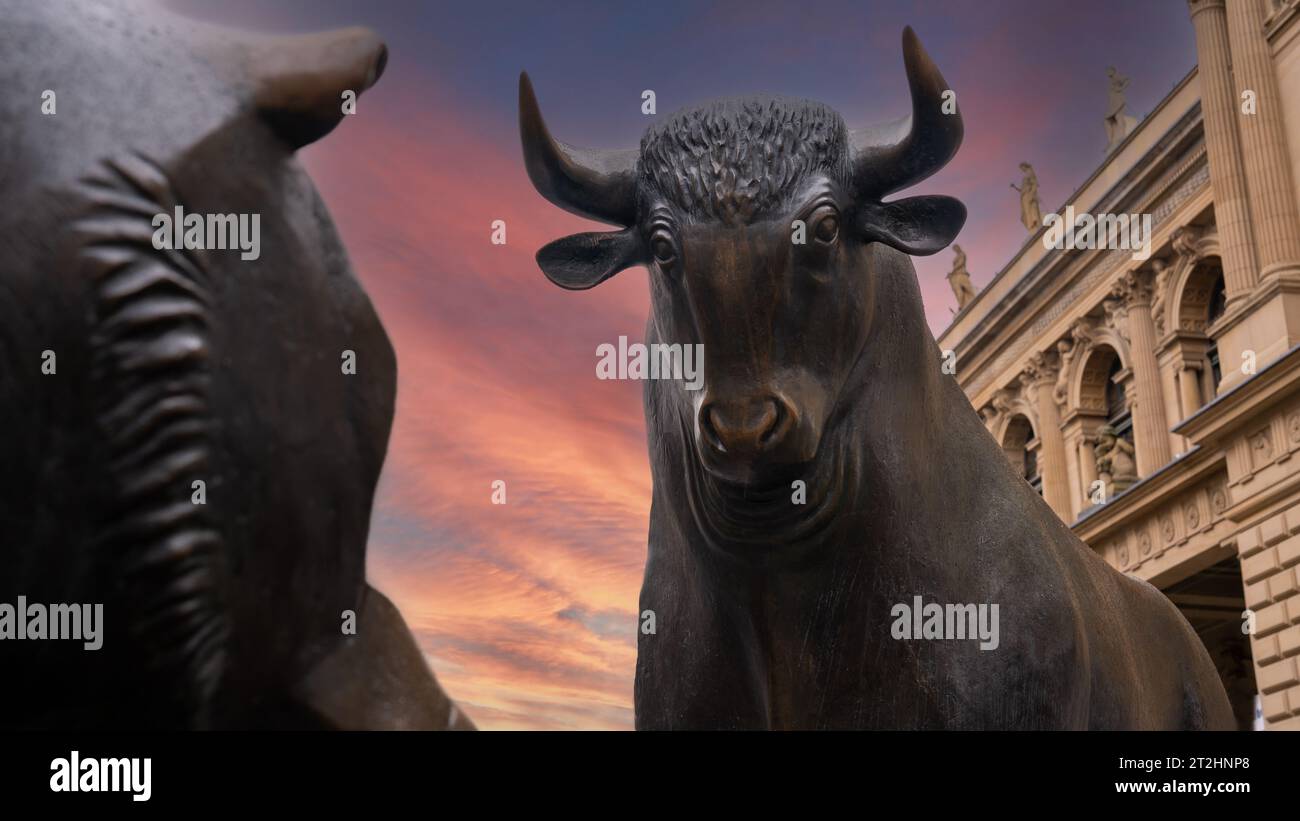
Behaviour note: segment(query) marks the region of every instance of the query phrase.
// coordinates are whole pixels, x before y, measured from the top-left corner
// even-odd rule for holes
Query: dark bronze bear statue
[[[202,25],[121,0],[73,4],[0,1],[0,291],[0,518],[5,568],[0,584],[0,726],[8,728],[472,728],[443,692],[398,611],[365,580],[365,550],[374,491],[394,417],[395,352],[295,151],[336,127],[348,97],[372,86],[384,69],[386,47],[363,28],[297,37],[253,37]],[[76,631],[98,633],[94,642],[52,639]]]

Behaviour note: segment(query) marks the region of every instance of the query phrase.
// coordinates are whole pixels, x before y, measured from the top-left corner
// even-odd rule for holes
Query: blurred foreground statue
[[[196,24],[126,0],[70,4],[0,0],[0,202],[0,427],[6,440],[0,474],[5,569],[0,584],[0,728],[469,728],[469,722],[444,695],[396,608],[365,582],[365,551],[373,494],[387,448],[396,384],[395,351],[350,266],[321,199],[293,154],[337,125],[350,92],[361,93],[381,76],[387,52],[375,35],[361,28],[300,37],[252,37]]]

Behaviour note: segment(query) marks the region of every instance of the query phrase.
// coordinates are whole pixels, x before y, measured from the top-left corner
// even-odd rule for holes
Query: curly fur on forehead
[[[848,178],[847,130],[840,114],[822,104],[805,100],[776,97],[748,97],[721,100],[675,113],[648,129],[641,142],[640,176],[693,219],[718,219],[733,224],[746,222],[777,205],[809,173],[821,170],[840,180]]]

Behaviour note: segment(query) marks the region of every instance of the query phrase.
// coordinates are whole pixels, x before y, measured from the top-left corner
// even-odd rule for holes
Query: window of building
[[[1040,495],[1042,491],[1036,450],[1031,445],[1034,440],[1034,432],[1028,418],[1021,414],[1017,414],[1010,421],[1003,437],[1003,449],[1015,469]]]
[[[1042,478],[1039,471],[1036,451],[1026,447],[1023,454],[1024,470],[1024,478],[1041,496],[1042,492]]]
[[[1124,439],[1132,444],[1133,440],[1132,417],[1127,405],[1124,387],[1116,381],[1116,376],[1123,370],[1119,358],[1115,356],[1110,367],[1106,384],[1106,400],[1107,422],[1116,432],[1118,437]]]
[[[1226,295],[1223,277],[1220,273],[1212,286],[1207,319],[1207,328],[1212,326],[1223,314],[1226,309]],[[1218,346],[1212,342],[1206,353],[1209,362],[1213,388],[1216,393],[1222,376]]]

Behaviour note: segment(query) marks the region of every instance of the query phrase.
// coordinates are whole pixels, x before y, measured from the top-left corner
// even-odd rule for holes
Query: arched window
[[[1185,418],[1191,415],[1216,395],[1221,377],[1219,353],[1209,332],[1217,321],[1225,314],[1226,301],[1222,263],[1218,255],[1209,255],[1196,262],[1182,286],[1177,307],[1177,329],[1183,337],[1179,343],[1184,365],[1178,376],[1181,410]]]
[[[1133,444],[1133,434],[1131,414],[1127,406],[1124,387],[1116,381],[1116,377],[1120,374],[1123,369],[1119,359],[1116,355],[1112,360],[1107,376],[1105,389],[1107,424],[1114,428],[1118,436]]]
[[[1207,328],[1213,325],[1224,313],[1226,309],[1226,295],[1223,276],[1221,271],[1211,287],[1209,305],[1207,315]],[[1206,353],[1209,363],[1213,389],[1216,394],[1222,375],[1218,347],[1212,341]]]
[[[1042,478],[1039,471],[1036,451],[1026,447],[1023,452],[1024,472],[1024,477],[1029,484],[1034,488],[1039,495],[1042,495],[1043,490],[1042,485]]]
[[[1042,481],[1039,470],[1036,450],[1030,446],[1034,439],[1034,433],[1028,419],[1024,415],[1018,414],[1010,420],[1003,438],[1003,449],[1013,466],[1037,492],[1042,493]]]

